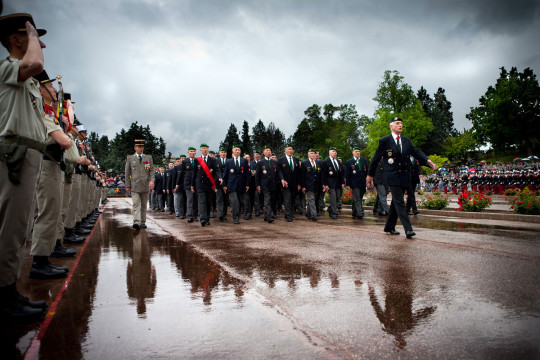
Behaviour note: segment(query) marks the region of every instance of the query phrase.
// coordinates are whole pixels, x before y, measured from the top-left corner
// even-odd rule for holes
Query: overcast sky
[[[42,39],[45,44],[45,67],[50,76],[63,75],[64,90],[73,94],[77,116],[89,130],[110,137],[135,121],[150,126],[154,135],[163,137],[174,156],[185,152],[188,146],[207,142],[212,149],[217,149],[231,122],[240,129],[244,119],[252,128],[260,118],[267,125],[272,121],[288,136],[293,134],[307,107],[316,104],[355,104],[359,114],[373,115],[376,105],[373,98],[385,70],[398,70],[415,92],[423,85],[432,96],[440,86],[444,88],[452,106],[456,128],[461,129],[471,127],[465,116],[498,77],[500,67],[532,68],[538,76],[540,69],[540,2],[535,0],[436,0],[346,1],[300,0],[296,1],[166,0],[4,0],[3,15],[15,12],[31,12],[38,27],[49,31]],[[2,47],[2,56],[8,55]]]

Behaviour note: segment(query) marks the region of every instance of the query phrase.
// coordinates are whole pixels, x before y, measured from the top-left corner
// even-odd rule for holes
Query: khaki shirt
[[[56,124],[53,115],[45,113],[43,117],[44,123],[46,127],[47,139],[45,143],[47,145],[55,144],[56,143],[54,139],[50,136],[51,133],[58,130],[62,131],[62,129],[59,124]]]
[[[46,129],[42,118],[44,112],[39,87],[39,82],[31,77],[23,82],[18,82],[19,60],[10,58],[0,61],[0,136],[14,135],[18,135],[32,139],[40,142],[44,142],[46,138]]]
[[[155,175],[152,156],[143,154],[141,162],[135,153],[134,155],[128,155],[126,160],[125,169],[125,174],[126,178],[125,185],[126,188],[131,188],[131,192],[135,192],[140,193],[149,192],[149,182],[155,182]]]

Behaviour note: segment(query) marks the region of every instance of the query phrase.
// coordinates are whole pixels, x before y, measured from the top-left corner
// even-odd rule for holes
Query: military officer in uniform
[[[172,176],[173,188],[174,208],[176,217],[185,218],[185,194],[183,186],[183,183],[181,183],[181,188],[179,184],[178,178],[180,171],[182,162],[187,157],[182,153],[176,161],[175,160],[175,165],[173,169]]]
[[[328,209],[330,218],[337,219],[338,215],[338,199],[339,193],[338,189],[342,189],[345,185],[343,164],[337,159],[337,150],[334,146],[329,149],[329,157],[322,162],[323,184],[324,191],[328,191],[330,205]]]
[[[306,194],[308,199],[306,209],[306,216],[313,221],[317,221],[318,213],[318,206],[319,196],[322,190],[322,177],[320,165],[315,158],[315,149],[310,149],[308,152],[308,159],[303,161],[301,167],[301,172],[302,176],[301,179],[302,191]]]
[[[249,164],[247,160],[240,157],[241,150],[239,145],[233,145],[232,152],[233,157],[227,160],[224,170],[223,181],[223,189],[228,195],[232,210],[233,219],[235,224],[240,224],[240,205],[248,195],[249,187]]]
[[[146,214],[149,192],[149,188],[153,190],[154,188],[155,175],[153,169],[153,160],[151,155],[143,154],[145,140],[135,140],[135,154],[127,156],[125,168],[125,182],[126,192],[131,194],[133,205],[133,228],[138,231],[141,227],[146,229]]]
[[[373,177],[375,173],[377,165],[382,158],[384,167],[383,176],[383,184],[390,187],[392,196],[392,200],[389,213],[384,231],[392,235],[399,235],[395,228],[398,216],[404,227],[407,238],[411,238],[415,235],[408,217],[404,200],[404,191],[411,186],[411,168],[410,155],[414,156],[422,166],[428,165],[434,169],[437,169],[437,165],[432,162],[425,154],[415,148],[409,138],[401,136],[403,124],[399,117],[393,117],[390,121],[391,134],[380,139],[378,147],[373,157],[369,168],[367,180],[368,186],[373,186]]]
[[[44,315],[45,301],[31,301],[17,292],[16,282],[19,277],[22,260],[22,251],[27,231],[27,227],[33,201],[42,158],[43,144],[46,138],[46,129],[42,119],[43,106],[39,88],[39,82],[32,78],[43,70],[44,60],[42,50],[45,46],[38,38],[47,32],[41,28],[37,30],[30,14],[13,14],[0,17],[0,41],[10,54],[8,58],[0,61],[0,152],[0,316],[3,320],[23,322],[37,320]]]
[[[364,210],[362,204],[362,200],[366,190],[366,181],[368,165],[366,159],[360,156],[360,147],[354,147],[352,153],[353,157],[346,162],[345,171],[345,180],[347,188],[351,189],[353,197],[352,216],[361,219],[364,217]]]

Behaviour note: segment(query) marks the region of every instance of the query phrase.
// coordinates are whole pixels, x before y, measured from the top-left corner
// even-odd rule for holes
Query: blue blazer
[[[243,158],[239,158],[239,169],[236,168],[234,157],[227,160],[225,165],[223,179],[223,183],[227,188],[227,192],[245,192],[245,187],[249,185],[249,179],[250,173],[249,164],[247,160]]]

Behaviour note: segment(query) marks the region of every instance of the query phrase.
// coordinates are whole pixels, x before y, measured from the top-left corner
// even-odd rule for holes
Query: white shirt
[[[402,152],[402,143],[401,139],[402,139],[401,135],[400,135],[396,135],[396,134],[392,132],[393,133],[391,133],[395,142],[395,143],[397,147],[398,142],[397,141],[397,137],[399,136],[400,138],[400,152]]]

